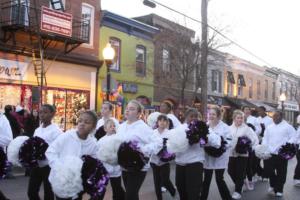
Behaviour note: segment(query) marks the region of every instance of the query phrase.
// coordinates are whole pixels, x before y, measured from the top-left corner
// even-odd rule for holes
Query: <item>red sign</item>
[[[72,14],[66,13],[59,11],[54,10],[43,6],[42,8],[41,15],[41,30],[46,32],[50,32],[66,36],[71,37],[72,35]]]

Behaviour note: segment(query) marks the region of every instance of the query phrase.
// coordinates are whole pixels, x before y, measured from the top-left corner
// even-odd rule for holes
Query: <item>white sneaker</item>
[[[161,192],[166,192],[167,191],[165,187],[161,187]]]
[[[274,193],[274,188],[270,187],[269,187],[267,191],[269,193],[267,194],[273,195]]]
[[[294,186],[295,186],[299,187],[300,185],[300,180],[298,179],[294,179]]]
[[[235,192],[232,194],[232,198],[235,199],[241,199],[241,194],[237,192]]]
[[[277,192],[276,192],[275,196],[278,197],[282,197],[283,195],[283,193]]]
[[[247,187],[249,191],[253,191],[254,189],[254,183],[252,181],[248,181],[247,183]]]

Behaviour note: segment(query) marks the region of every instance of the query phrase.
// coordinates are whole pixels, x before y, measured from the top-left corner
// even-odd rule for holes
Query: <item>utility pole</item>
[[[201,87],[201,112],[203,116],[204,120],[206,120],[207,112],[207,59],[208,53],[207,34],[207,8],[208,0],[202,0],[201,7],[202,26],[202,30],[201,49],[201,66],[200,73],[201,81],[200,79]]]

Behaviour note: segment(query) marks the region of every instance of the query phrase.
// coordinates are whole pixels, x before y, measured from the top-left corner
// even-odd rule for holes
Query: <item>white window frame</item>
[[[170,72],[170,51],[168,49],[164,48],[162,50],[162,68],[163,72]]]
[[[109,37],[109,42],[114,50],[115,50],[115,55],[114,62],[111,66],[110,68],[112,71],[119,72],[121,71],[121,44],[122,46],[121,41],[121,39],[111,36],[113,37]],[[112,43],[117,42],[118,44],[118,51],[116,51],[115,46],[117,46]]]
[[[94,6],[91,5],[87,3],[82,3],[81,10],[81,15],[82,17],[82,13],[83,7],[86,7],[91,9],[91,13],[90,28],[89,43],[85,43],[80,46],[88,48],[93,48],[94,42],[94,30],[95,14],[95,10]]]
[[[66,0],[61,0],[63,4],[64,8],[65,11],[66,9]],[[53,9],[50,1],[49,2],[49,8]]]

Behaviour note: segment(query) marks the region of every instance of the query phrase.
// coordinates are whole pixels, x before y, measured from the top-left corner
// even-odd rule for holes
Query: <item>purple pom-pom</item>
[[[38,137],[34,137],[27,140],[26,140],[20,148],[19,153],[19,160],[22,166],[26,168],[34,168],[39,166],[38,163],[39,160],[45,160],[46,158],[45,153],[48,147],[48,145],[42,138]]]
[[[4,151],[2,147],[0,147],[0,179],[4,178],[7,174],[11,166],[12,165],[8,162],[7,157],[7,156]]]
[[[84,155],[83,157],[82,155],[83,165],[81,171],[82,175],[82,179],[84,191],[88,193],[91,197],[91,200],[102,198],[105,193],[107,184],[108,184],[109,180],[109,175],[107,171],[100,160],[94,158],[88,155]]]
[[[221,146],[218,148],[217,148],[210,146],[204,147],[205,152],[210,156],[215,157],[220,157],[226,150],[226,146],[227,142],[221,135]]]
[[[278,152],[278,155],[284,159],[286,160],[290,160],[291,159],[296,155],[297,151],[297,145],[289,143],[285,143],[287,144],[281,146]]]
[[[200,146],[203,146],[208,143],[206,142],[208,141],[207,136],[209,134],[209,130],[207,125],[205,122],[198,120],[194,120],[189,124],[188,128],[190,129],[187,131],[186,130],[187,137],[189,141],[189,144],[192,145],[198,143],[200,143]]]
[[[242,137],[239,137],[235,148],[235,151],[240,154],[245,154],[251,151],[251,141],[248,137],[244,136],[240,136]]]
[[[174,160],[176,156],[175,155],[174,153],[170,153],[168,152],[166,144],[168,139],[167,138],[163,138],[163,147],[161,151],[157,154],[162,162],[168,162]]]
[[[138,142],[136,141],[131,141],[127,142],[123,142],[120,146],[118,152],[118,162],[122,168],[123,168],[129,171],[140,171],[149,160],[149,158],[144,155],[140,150],[138,146]]]

